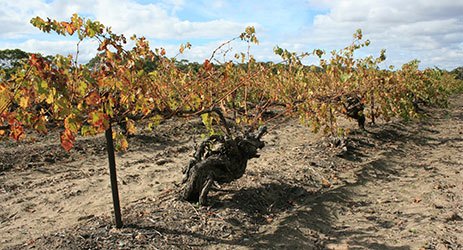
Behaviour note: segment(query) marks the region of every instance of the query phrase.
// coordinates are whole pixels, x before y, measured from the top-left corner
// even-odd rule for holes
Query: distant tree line
[[[32,53],[29,53],[19,49],[3,49],[5,50],[0,50],[0,69],[4,74],[5,80],[10,78],[18,68],[20,68],[22,61],[27,60]],[[42,56],[45,60],[49,61],[53,60],[54,56]],[[38,53],[33,53],[36,54],[40,54]]]
[[[9,79],[20,66],[23,60],[27,60],[30,54],[40,54],[38,53],[31,53],[18,49],[5,49],[0,51],[0,71],[3,71],[3,76],[5,80]],[[191,71],[198,72],[202,65],[197,62],[191,62],[185,59],[179,60],[174,59],[174,65],[179,69],[185,72]],[[156,57],[152,60],[147,59],[143,64],[143,70],[146,72],[154,72],[159,66],[159,58]],[[103,62],[102,57],[107,56],[103,53],[99,53],[86,64],[87,67],[95,69],[100,66],[100,62]],[[285,64],[281,64],[277,65],[272,62],[266,62],[261,64],[269,67],[273,67],[273,70],[288,70],[289,66]],[[463,66],[460,66],[448,72],[455,75],[455,79],[463,80]],[[306,66],[306,70],[313,70],[317,72],[323,71],[322,67],[311,65],[313,66]],[[249,63],[237,63],[237,67],[247,68]],[[48,55],[49,56],[41,56],[48,61],[53,60],[54,56]],[[217,67],[222,67],[222,65],[217,65]]]

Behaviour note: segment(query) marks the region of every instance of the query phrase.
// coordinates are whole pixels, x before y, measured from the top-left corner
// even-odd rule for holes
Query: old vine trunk
[[[259,157],[257,150],[263,148],[265,144],[260,139],[266,131],[266,127],[264,126],[259,128],[257,134],[250,134],[246,133],[243,137],[239,136],[234,139],[224,136],[214,135],[205,140],[197,147],[194,155],[194,159],[190,161],[190,164],[183,169],[184,176],[181,194],[183,199],[194,202],[198,202],[202,205],[207,204],[207,195],[213,183],[216,182],[220,184],[227,183],[242,177],[245,172],[248,160]],[[213,150],[213,143],[217,148]]]

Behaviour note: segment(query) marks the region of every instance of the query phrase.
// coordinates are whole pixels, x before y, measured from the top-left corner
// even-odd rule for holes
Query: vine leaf
[[[34,127],[35,128],[37,132],[45,134],[49,133],[48,132],[46,126],[47,121],[45,117],[41,116],[43,117],[39,117]]]
[[[109,116],[101,111],[94,111],[89,114],[88,122],[93,125],[93,127],[97,129],[99,131],[103,131],[109,128]]]
[[[11,130],[10,137],[11,137],[16,141],[18,141],[23,134],[23,127],[18,125],[13,125],[12,127],[11,125]]]
[[[98,106],[100,103],[100,99],[101,101],[100,95],[96,92],[92,92],[92,93],[88,95],[86,99],[86,103],[90,106]]]
[[[60,136],[61,142],[62,147],[66,149],[68,151],[73,147],[73,143],[75,140],[75,138],[72,133],[69,129],[65,129],[64,133]]]

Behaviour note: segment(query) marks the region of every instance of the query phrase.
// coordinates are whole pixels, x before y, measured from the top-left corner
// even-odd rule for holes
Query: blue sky
[[[152,48],[161,47],[166,49],[170,57],[176,55],[180,45],[189,42],[193,45],[191,50],[185,52],[179,59],[187,59],[191,61],[202,61],[210,57],[212,51],[222,43],[239,35],[249,25],[255,26],[260,44],[251,48],[251,53],[260,61],[278,61],[278,57],[272,53],[275,45],[297,52],[310,52],[317,48],[328,50],[339,49],[350,44],[354,32],[361,27],[364,37],[371,40],[371,45],[359,52],[358,56],[379,55],[380,49],[386,49],[387,60],[383,66],[392,65],[397,67],[416,58],[421,61],[421,68],[438,66],[450,70],[463,64],[463,1],[445,0],[436,1],[422,0],[275,0],[256,1],[248,0],[161,0],[157,1],[145,0],[79,0],[0,0],[0,49],[8,49],[19,48],[29,52],[39,52],[45,54],[76,54],[77,37],[65,37],[42,33],[28,23],[31,18],[37,16],[60,20],[68,20],[73,13],[100,21],[107,26],[111,26],[116,33],[122,33],[129,37],[134,34],[147,37]],[[96,41],[88,40],[80,45],[79,62],[86,62],[96,54]],[[225,48],[233,51],[229,55],[246,50],[246,44],[236,42]],[[318,60],[309,57],[304,63],[316,65]]]

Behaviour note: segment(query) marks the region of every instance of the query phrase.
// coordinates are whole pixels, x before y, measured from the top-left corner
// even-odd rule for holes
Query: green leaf
[[[276,55],[280,55],[280,57],[283,53],[283,49],[277,46],[275,46],[273,50]]]
[[[38,93],[42,95],[47,95],[49,93],[48,84],[45,80],[43,80],[38,83]]]
[[[76,115],[72,114],[67,117],[66,116],[65,123],[65,128],[72,132],[72,133],[76,134],[78,131],[80,126],[79,125],[76,118]]]

